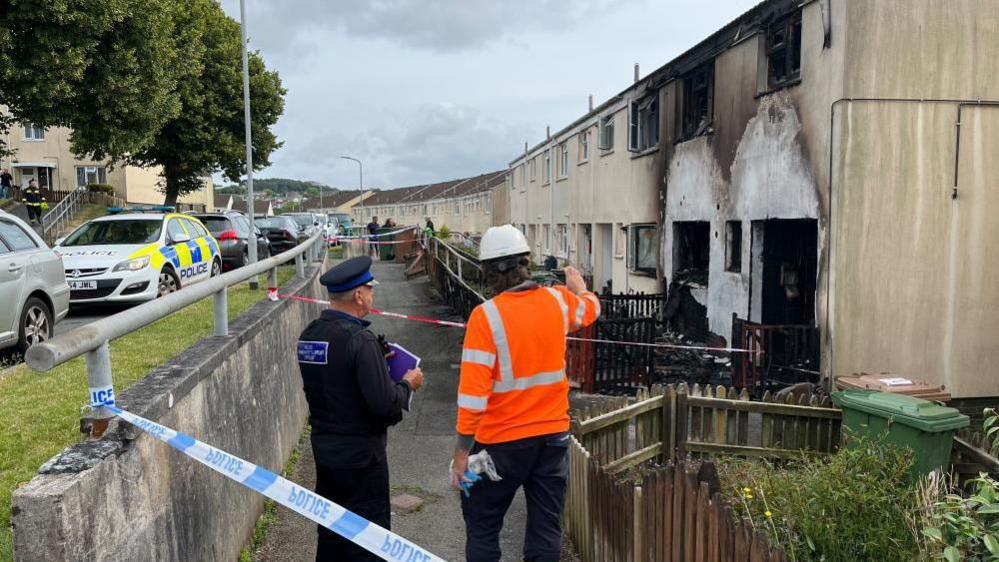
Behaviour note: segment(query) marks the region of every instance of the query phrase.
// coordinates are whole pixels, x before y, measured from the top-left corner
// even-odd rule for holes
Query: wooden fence
[[[610,473],[616,473],[653,459],[663,462],[688,455],[721,454],[775,458],[796,458],[803,454],[820,455],[835,451],[839,444],[841,431],[841,411],[830,407],[828,399],[789,397],[779,400],[767,394],[762,401],[750,401],[746,393],[723,387],[688,387],[682,383],[678,385],[657,385],[649,391],[641,391],[633,404],[615,400],[606,405],[574,413],[573,432],[584,448]]]
[[[566,530],[583,562],[783,562],[787,560],[783,550],[770,548],[767,536],[736,519],[732,508],[719,493],[716,479],[712,480],[703,475],[714,473],[710,463],[702,464],[699,471],[693,473],[684,462],[647,471],[638,479],[621,479],[600,466],[575,438],[570,445],[570,479],[566,508]]]
[[[999,446],[980,431],[972,431],[969,427],[959,431],[954,440],[952,459],[952,471],[962,483],[976,477],[985,472],[995,478],[999,478]]]

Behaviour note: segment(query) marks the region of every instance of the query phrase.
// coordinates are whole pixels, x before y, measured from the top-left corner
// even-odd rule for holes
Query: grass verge
[[[263,543],[269,529],[278,520],[278,505],[275,501],[267,499],[264,511],[258,519],[254,529],[250,544],[241,551],[238,562],[254,562],[256,553]],[[295,469],[301,455],[301,448],[309,445],[310,427],[307,426],[301,437],[297,446],[293,451],[281,474],[285,478],[289,477]]]
[[[0,562],[9,562],[13,559],[12,532],[10,524],[11,498],[14,490],[31,479],[41,464],[66,447],[80,440],[79,419],[88,391],[84,357],[79,357],[46,373],[35,373],[22,364],[0,380],[0,442]],[[213,331],[213,302],[210,298],[110,343],[115,387],[119,393],[142,378],[156,366],[177,355]],[[237,317],[266,296],[266,283],[254,292],[246,283],[229,289],[229,319]],[[294,276],[294,267],[281,267],[278,276],[281,285]]]

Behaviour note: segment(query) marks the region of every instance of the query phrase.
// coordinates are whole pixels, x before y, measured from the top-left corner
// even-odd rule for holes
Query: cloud
[[[642,0],[490,0],[369,0],[365,1],[331,0],[248,0],[254,3],[250,7],[250,26],[256,44],[267,50],[299,50],[306,46],[315,47],[328,34],[345,34],[358,38],[381,40],[404,47],[440,53],[464,51],[486,46],[514,35],[519,36],[527,32],[540,33],[566,31],[582,21]],[[239,14],[228,5],[235,4],[235,0],[224,0],[231,14]]]

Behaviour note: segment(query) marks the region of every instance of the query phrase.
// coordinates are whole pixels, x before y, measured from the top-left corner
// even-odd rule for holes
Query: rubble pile
[[[655,350],[653,383],[674,383],[685,382],[689,384],[720,384],[727,385],[731,383],[731,359],[728,354],[720,354],[699,350],[662,348]],[[705,342],[697,341],[672,331],[663,332],[655,342],[662,344],[690,346],[708,346]]]

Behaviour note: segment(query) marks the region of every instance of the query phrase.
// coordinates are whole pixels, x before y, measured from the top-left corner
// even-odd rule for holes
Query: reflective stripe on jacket
[[[468,321],[463,349],[459,387],[457,432],[462,435],[473,435],[478,443],[490,444],[567,431],[569,427],[568,383],[565,371],[566,335],[593,323],[600,314],[600,302],[594,293],[584,292],[577,296],[563,286],[534,288],[521,291],[507,291],[475,308]]]

